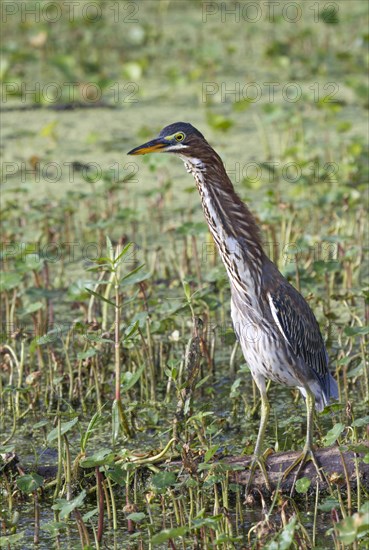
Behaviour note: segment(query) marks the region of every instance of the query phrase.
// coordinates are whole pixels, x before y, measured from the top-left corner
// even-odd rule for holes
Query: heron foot
[[[282,480],[285,480],[294,469],[297,468],[291,488],[290,495],[292,497],[294,492],[297,479],[303,466],[310,460],[311,460],[316,470],[319,477],[323,482],[324,478],[315,456],[313,449],[309,446],[307,446],[292,464],[283,472]]]
[[[247,496],[251,488],[252,483],[255,473],[256,469],[259,468],[263,476],[267,488],[271,493],[271,487],[267,473],[266,466],[266,458],[274,451],[271,449],[267,449],[264,453],[258,456],[254,455],[251,462],[249,467],[250,473],[245,492],[245,496]]]

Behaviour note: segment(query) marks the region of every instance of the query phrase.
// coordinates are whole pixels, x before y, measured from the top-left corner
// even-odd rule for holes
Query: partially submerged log
[[[328,488],[328,484],[333,487],[340,486],[344,489],[348,483],[354,490],[358,481],[369,490],[369,464],[364,463],[362,459],[364,453],[359,454],[352,451],[342,451],[336,446],[332,447],[314,450],[315,457],[322,472],[322,479],[320,479],[313,463],[309,460],[300,469],[298,478],[307,477],[310,481],[309,492],[313,491],[319,481],[319,490],[325,492]],[[300,455],[300,451],[288,451],[290,452],[272,453],[266,460],[266,467],[271,491],[278,489],[283,493],[289,494],[295,482],[297,467],[283,480],[283,475],[287,468],[293,464]],[[225,457],[217,460],[216,456],[211,463],[212,467],[222,469],[229,471],[229,477],[232,482],[246,487],[249,483],[250,473],[251,456],[239,456],[237,457]],[[170,462],[167,466],[168,469],[183,466],[184,470],[195,476],[199,474],[201,459],[197,457],[191,456],[191,451],[186,450],[184,445],[184,450],[181,461]],[[267,496],[269,493],[262,473],[258,467],[255,472],[249,488],[250,494],[255,491]]]
[[[364,463],[361,456],[351,451],[341,452],[337,446],[327,448],[317,449],[314,454],[323,473],[323,480],[320,479],[312,462],[308,461],[301,468],[298,478],[305,477],[311,481],[310,489],[315,489],[318,481],[320,489],[324,491],[328,488],[328,483],[334,486],[338,485],[344,488],[348,483],[354,488],[357,484],[357,474],[359,478],[359,482],[369,489],[369,464]],[[272,491],[278,488],[284,493],[289,493],[295,480],[296,468],[283,480],[283,473],[299,456],[301,452],[283,452],[271,454],[266,460],[268,477]],[[231,472],[232,482],[247,486],[249,480],[250,472],[248,468],[251,461],[250,457],[227,457],[221,461],[231,465],[238,465],[245,468]],[[268,492],[261,471],[256,469],[250,490],[258,490],[265,494]]]
[[[320,480],[312,462],[308,461],[302,466],[298,478],[305,477],[311,480],[310,491],[314,490],[319,480],[319,489],[324,492],[328,487],[328,483],[333,487],[338,485],[344,490],[348,482],[354,489],[357,485],[357,478],[364,487],[369,488],[369,465],[362,460],[363,453],[359,455],[352,451],[342,451],[336,446],[315,450],[315,456],[324,476]],[[295,480],[296,470],[294,470],[283,480],[283,473],[299,456],[301,452],[284,452],[271,454],[266,460],[267,472],[272,491],[279,489],[283,493],[290,493]],[[202,457],[195,455],[188,449],[182,454],[182,460],[165,460],[165,456],[157,455],[158,460],[138,464],[136,460],[131,461],[142,467],[152,464],[167,470],[177,470],[182,469],[195,477],[201,474]],[[245,486],[249,483],[250,472],[249,468],[251,460],[251,456],[240,456],[238,457],[224,457],[219,459],[215,458],[208,466],[216,469],[218,464],[221,470],[223,465],[229,473],[230,481]],[[24,465],[20,467],[18,457],[12,452],[12,456],[2,457],[5,463],[4,472],[10,470],[21,475],[32,470]],[[249,488],[250,492],[257,491],[267,496],[268,492],[264,478],[260,470],[256,469],[252,482]],[[55,479],[57,472],[57,465],[44,466],[40,465],[33,470],[48,481]]]

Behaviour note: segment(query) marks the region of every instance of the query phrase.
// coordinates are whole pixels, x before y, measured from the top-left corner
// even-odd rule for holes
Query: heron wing
[[[302,359],[315,373],[325,387],[326,377],[328,373],[328,357],[318,323],[313,313],[305,300],[294,287],[293,287],[286,281],[279,281],[279,284],[274,287],[272,291],[268,292],[268,299],[271,312],[276,325],[296,356]]]

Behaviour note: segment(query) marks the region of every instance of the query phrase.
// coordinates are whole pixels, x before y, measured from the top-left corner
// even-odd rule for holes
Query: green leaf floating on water
[[[266,546],[266,550],[288,550],[291,546],[293,542],[294,535],[296,527],[297,517],[292,517],[289,522],[278,535],[276,539]]]
[[[207,463],[215,454],[221,445],[217,444],[212,446],[206,451],[204,458],[204,462]]]
[[[127,519],[131,520],[137,523],[141,521],[146,518],[146,514],[142,512],[133,512],[127,516]]]
[[[78,417],[76,417],[70,421],[61,424],[61,435],[65,434],[69,431],[76,425],[78,421]],[[58,438],[58,427],[56,427],[47,435],[47,438],[48,444]]]
[[[364,511],[363,513],[355,513],[351,516],[345,518],[337,524],[337,530],[339,534],[339,538],[345,545],[349,545],[356,541],[360,541],[361,538],[369,532],[369,518],[368,513]],[[365,543],[361,546],[359,542],[359,547],[362,548],[366,547]]]
[[[145,364],[141,365],[136,371],[137,372],[132,373],[128,371],[122,374],[121,380],[122,384],[121,389],[122,392],[125,392],[132,388],[137,382],[141,376],[145,368]]]
[[[0,548],[11,548],[11,545],[19,541],[23,538],[24,538],[25,532],[26,531],[22,531],[22,532],[7,536],[2,536],[0,540]]]
[[[327,447],[333,445],[338,438],[345,429],[345,426],[341,423],[337,423],[332,429],[328,431],[326,435],[323,439],[323,445]]]
[[[21,275],[18,273],[7,272],[3,272],[0,277],[0,290],[1,292],[5,292],[14,288],[15,288],[21,283],[22,279]]]
[[[346,336],[361,335],[365,335],[369,334],[369,325],[367,325],[363,326],[345,327],[344,332]]]
[[[75,508],[81,506],[86,496],[86,492],[84,489],[78,496],[73,499],[69,501],[62,499],[58,499],[56,504],[52,506],[52,510],[60,510],[60,518],[63,519],[67,517]]]
[[[311,480],[310,479],[306,477],[302,477],[296,481],[296,491],[301,494],[305,494],[308,490],[311,484]]]
[[[39,310],[43,308],[43,303],[39,301],[37,301],[35,302],[30,304],[22,311],[21,316],[22,317],[32,314]]]
[[[324,512],[330,512],[334,509],[339,508],[340,504],[338,500],[336,498],[332,497],[327,497],[322,503],[318,505],[318,509]]]
[[[367,415],[367,416],[355,419],[353,423],[352,422],[352,426],[358,427],[362,427],[367,425],[368,423],[369,425],[369,415]]]
[[[90,519],[95,515],[98,514],[98,509],[97,507],[83,515],[83,521],[86,522]]]
[[[151,482],[152,487],[157,491],[160,492],[175,484],[176,480],[176,475],[172,472],[160,472],[152,477]]]
[[[80,461],[80,466],[84,468],[88,468],[105,465],[111,464],[114,460],[114,454],[111,449],[105,448],[98,451],[92,455],[85,458]]]
[[[19,489],[23,492],[29,494],[36,490],[43,485],[44,480],[41,476],[36,473],[32,473],[19,477],[16,482]]]
[[[169,540],[180,536],[184,536],[188,531],[188,527],[182,526],[184,527],[180,527],[169,529],[165,529],[158,533],[152,537],[152,544],[160,544]]]

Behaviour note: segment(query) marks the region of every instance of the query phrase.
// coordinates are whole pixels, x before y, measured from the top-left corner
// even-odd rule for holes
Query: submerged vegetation
[[[21,3],[40,10],[39,18],[8,11],[4,35],[3,89],[2,292],[2,338],[0,356],[1,548],[31,548],[33,541],[41,548],[279,548],[360,548],[369,544],[368,479],[360,475],[360,465],[369,463],[368,299],[369,285],[367,226],[368,173],[366,124],[368,108],[366,6],[363,1],[322,3],[319,14],[305,1],[300,20],[290,21],[294,14],[276,13],[272,22],[266,12],[255,22],[251,12],[223,21],[220,2],[95,2],[97,16],[83,10],[90,2],[80,2],[72,18],[64,5],[52,25],[37,1]],[[252,453],[257,433],[260,398],[231,328],[227,277],[207,230],[193,181],[170,155],[131,161],[124,153],[175,120],[187,120],[197,126],[220,153],[238,193],[250,206],[262,228],[266,250],[279,269],[305,296],[318,318],[327,346],[332,371],[339,384],[340,400],[315,418],[314,433],[317,446],[357,452],[354,481],[332,476],[325,491],[302,476],[293,499],[278,490],[271,496],[256,492],[247,499],[237,477],[240,466],[226,457]],[[305,434],[305,406],[297,392],[270,385],[272,412],[265,440],[274,452],[301,449]]]

